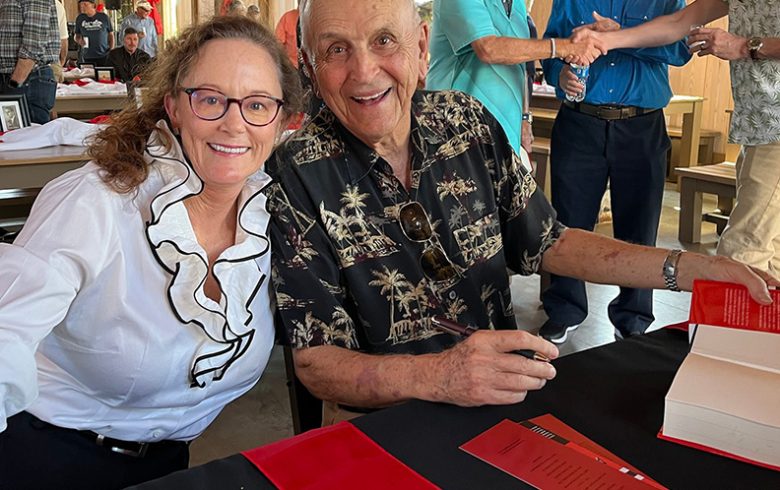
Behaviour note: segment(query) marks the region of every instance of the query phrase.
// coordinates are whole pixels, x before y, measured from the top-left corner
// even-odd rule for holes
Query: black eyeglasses
[[[420,259],[420,264],[424,274],[431,281],[446,281],[458,275],[458,271],[442,249],[440,245],[434,242],[432,226],[425,210],[419,202],[413,201],[401,206],[399,210],[399,220],[403,233],[409,240],[420,243],[428,242]]]
[[[189,96],[190,105],[194,114],[202,120],[213,121],[222,118],[226,113],[230,105],[235,102],[239,106],[242,117],[249,125],[260,127],[265,126],[273,122],[284,104],[284,100],[265,95],[251,95],[240,99],[230,98],[215,89],[201,88],[185,88],[181,89]]]

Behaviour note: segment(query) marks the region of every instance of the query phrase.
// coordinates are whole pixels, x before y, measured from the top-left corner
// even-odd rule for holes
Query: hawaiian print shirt
[[[741,59],[730,62],[730,68],[734,106],[734,110],[730,133],[730,142],[746,145],[759,145],[780,141],[780,60],[761,60]],[[780,0],[724,0],[729,6],[729,32],[745,37],[780,37]]]
[[[441,315],[482,328],[516,329],[511,300],[507,267],[528,276],[539,269],[543,253],[555,242],[563,228],[535,181],[523,168],[498,123],[475,98],[455,91],[417,92],[412,101],[412,182],[408,191],[396,177],[388,163],[344,128],[326,107],[277,152],[266,168],[277,182],[268,189],[277,309],[293,347],[300,348],[328,344],[370,353],[414,353],[439,352],[457,340],[432,328],[430,317]],[[431,241],[445,252],[458,274],[445,280],[428,280],[420,264],[422,253],[431,243],[413,242],[404,235],[399,220],[399,207],[415,200],[425,209],[433,229]]]

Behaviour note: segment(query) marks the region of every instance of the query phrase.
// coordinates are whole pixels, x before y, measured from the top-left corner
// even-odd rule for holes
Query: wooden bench
[[[701,129],[700,132],[698,164],[710,164],[715,163],[714,158],[714,150],[721,135],[718,131],[707,129]],[[682,128],[673,126],[667,126],[667,132],[672,141],[672,146],[670,152],[670,167],[674,167],[679,166],[680,156],[680,150],[682,135]]]
[[[675,169],[680,178],[680,216],[678,232],[678,237],[681,242],[692,243],[699,243],[701,239],[701,224],[703,219],[716,222],[719,234],[725,226],[727,219],[726,213],[730,212],[731,202],[736,197],[736,170],[733,162],[725,162],[720,164]],[[702,214],[702,193],[714,194],[718,196],[718,200],[721,211],[705,218]]]

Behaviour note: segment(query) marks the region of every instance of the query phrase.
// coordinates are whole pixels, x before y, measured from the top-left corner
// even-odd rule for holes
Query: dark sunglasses
[[[403,233],[409,240],[419,243],[427,243],[420,259],[420,264],[424,274],[430,281],[446,281],[458,275],[457,270],[438,243],[434,243],[432,226],[426,212],[419,202],[411,201],[401,206],[399,210],[399,220]]]

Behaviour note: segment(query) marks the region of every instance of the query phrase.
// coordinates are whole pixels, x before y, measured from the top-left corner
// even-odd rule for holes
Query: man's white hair
[[[301,38],[301,48],[308,53],[310,53],[307,36],[309,18],[314,4],[316,4],[318,0],[299,0],[299,6],[298,4]],[[416,20],[421,21],[415,0],[407,0],[414,13]]]

